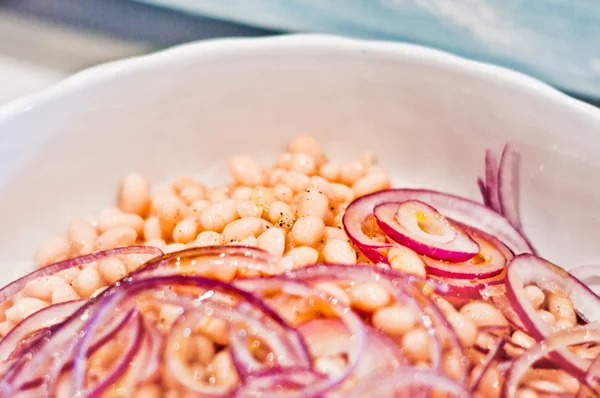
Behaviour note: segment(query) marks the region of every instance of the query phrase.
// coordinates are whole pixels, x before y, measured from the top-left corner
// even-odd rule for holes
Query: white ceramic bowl
[[[344,159],[372,149],[398,186],[433,188],[477,198],[476,178],[483,172],[484,149],[490,147],[499,150],[507,140],[516,141],[522,153],[522,200],[525,228],[542,255],[567,267],[600,260],[600,111],[570,98],[537,81],[504,69],[469,61],[434,50],[411,45],[364,41],[311,35],[257,39],[234,39],[195,43],[148,56],[108,64],[85,71],[44,92],[9,105],[0,111],[0,252],[3,281],[26,270],[28,262],[43,239],[64,231],[69,221],[89,215],[114,201],[119,180],[129,171],[139,171],[157,185],[181,174],[193,174],[214,183],[228,179],[226,158],[235,153],[249,153],[268,163],[292,137],[303,132],[316,135],[335,159]]]

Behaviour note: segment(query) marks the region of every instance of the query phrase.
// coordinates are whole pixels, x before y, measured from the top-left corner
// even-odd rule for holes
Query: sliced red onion
[[[488,149],[485,153],[485,184],[489,203],[489,207],[496,212],[501,214],[501,208],[499,199],[498,182],[498,177],[499,171],[498,160],[496,155],[493,151]]]
[[[478,186],[483,202],[486,207],[491,207],[491,204],[488,190],[486,185],[484,181],[480,178],[478,178],[477,181]]]
[[[422,255],[439,260],[454,262],[467,261],[479,253],[480,249],[478,244],[460,229],[453,226],[434,208],[420,201],[412,200],[401,203],[390,202],[377,205],[374,210],[374,216],[379,226],[385,234],[398,243],[407,247]]]
[[[85,391],[79,391],[75,390],[75,397],[100,398],[106,390],[110,388],[112,384],[116,382],[129,368],[131,362],[137,354],[142,344],[143,330],[143,320],[138,311],[134,310],[129,327],[124,330],[127,334],[125,340],[126,344],[122,351],[122,355],[117,362],[116,366],[110,370],[106,376],[99,382]],[[77,372],[77,365],[73,370]]]
[[[0,304],[11,298],[23,289],[28,282],[44,276],[52,275],[58,272],[68,269],[88,264],[105,258],[128,254],[149,254],[157,256],[163,255],[162,251],[157,248],[149,246],[144,246],[134,245],[102,251],[52,264],[45,267],[41,268],[22,277],[0,289]]]
[[[85,300],[76,300],[48,306],[30,315],[13,328],[0,342],[0,360],[3,361],[20,356],[19,353],[23,353],[30,346],[22,346],[23,342],[27,340],[31,342],[32,334],[41,329],[45,332],[50,327],[62,322],[79,308],[85,304]]]
[[[411,394],[411,390],[417,387],[424,388],[426,393],[431,390],[449,394],[453,397],[468,398],[472,396],[461,383],[452,380],[438,371],[413,367],[402,367],[396,370],[385,372],[374,372],[371,377],[363,379],[351,393],[345,396],[348,398],[362,398],[366,397],[389,398],[394,398],[406,396],[421,396],[418,391]]]
[[[348,355],[352,348],[354,338],[341,321],[333,319],[314,319],[299,326],[298,330],[303,335],[313,357]],[[408,361],[397,344],[387,336],[380,333],[372,327],[366,326],[366,338],[365,353],[355,372],[355,377],[363,377],[374,371],[385,369],[393,369],[407,365]]]
[[[278,398],[287,391],[301,390],[307,388],[313,384],[326,381],[327,377],[318,373],[313,369],[308,369],[300,367],[293,367],[289,368],[271,368],[259,373],[249,376],[236,392],[238,397],[250,397],[259,396],[265,398]],[[334,392],[327,396],[335,396]],[[310,395],[305,395],[305,397],[310,397]]]
[[[593,290],[597,293],[598,285],[600,285],[600,266],[596,265],[584,265],[569,270],[570,274],[584,283]],[[594,287],[597,289],[592,289]]]
[[[157,329],[154,324],[148,322],[144,322],[144,335],[136,356],[129,364],[129,368],[125,373],[118,381],[117,389],[131,388],[141,383],[140,382],[148,380],[155,375],[159,368],[161,359],[163,352],[163,335]]]
[[[552,293],[563,295],[569,298],[573,304],[575,311],[587,322],[600,322],[600,298],[586,286],[563,269],[545,260],[531,254],[523,254],[515,257],[507,266],[506,283],[507,297],[516,313],[530,335],[539,341],[546,339],[555,331],[545,324],[527,298],[525,291],[526,286],[533,284]],[[590,362],[565,349],[558,349],[552,356],[564,365],[566,369],[580,375],[585,374]]]
[[[506,296],[506,288],[504,284],[498,284],[496,285],[491,285],[485,288],[481,292],[481,297],[486,300],[491,300],[494,305],[499,309],[510,324],[516,329],[526,332],[526,328],[525,327]]]
[[[439,292],[440,295],[448,297],[452,297],[460,299],[477,299],[482,298],[482,292],[489,287],[504,284],[504,273],[491,278],[471,280],[467,279],[454,279],[442,278],[432,275],[431,274],[430,279],[442,281],[449,287],[445,292]]]
[[[498,174],[498,197],[501,210],[501,214],[505,216],[509,223],[516,229],[522,231],[522,225],[520,213],[519,198],[519,173],[520,155],[513,143],[508,143],[504,148],[501,158]]]
[[[494,361],[496,361],[501,354],[503,348],[506,341],[504,338],[500,338],[496,344],[488,352],[486,356],[481,363],[481,367],[478,372],[470,386],[470,392],[476,392],[485,374],[490,368]]]
[[[166,255],[148,262],[142,267],[128,276],[134,279],[163,275],[194,272],[203,272],[210,269],[216,269],[224,267],[234,268],[234,271],[241,269],[258,271],[267,275],[278,274],[277,259],[267,252],[259,248],[242,246],[207,246],[186,249]]]
[[[448,263],[425,257],[424,260],[428,274],[446,278],[465,279],[485,279],[493,277],[503,272],[507,263],[506,257],[493,244],[481,237],[471,234],[471,238],[479,245],[479,253],[474,257],[464,262],[456,263]]]
[[[567,347],[591,342],[600,343],[600,330],[597,325],[587,325],[572,328],[561,331],[551,336],[532,347],[513,361],[511,366],[508,370],[505,381],[502,387],[502,396],[506,398],[514,397],[518,389],[520,382],[527,372],[535,362],[548,355],[552,357],[552,353],[569,351]],[[571,363],[570,369],[577,369],[580,364]],[[592,362],[588,360],[586,363],[587,366],[581,375],[585,375],[587,368]],[[580,360],[583,359],[576,357]]]
[[[251,287],[253,291],[265,291],[277,289],[283,293],[301,297],[309,297],[320,299],[323,304],[328,306],[334,315],[338,317],[345,325],[347,329],[354,339],[354,344],[350,345],[352,349],[348,352],[348,364],[343,374],[329,377],[323,382],[310,385],[298,392],[291,391],[286,394],[281,393],[276,396],[283,397],[318,397],[323,395],[338,387],[343,383],[355,372],[362,360],[366,344],[366,329],[361,319],[351,310],[337,300],[331,300],[331,297],[323,292],[318,291],[307,285],[291,280],[283,280],[275,278],[261,278],[263,279],[240,280],[235,283],[241,287],[247,286]]]
[[[87,353],[88,357],[93,354],[111,340],[116,335],[129,325],[133,319],[138,314],[136,310],[132,309],[125,313],[109,320],[107,325],[95,339]],[[66,372],[73,368],[73,362],[69,354],[63,352],[60,358],[61,360],[54,364],[55,368],[51,365],[47,373],[53,372],[57,374]],[[19,386],[19,390],[38,395],[37,390],[32,390],[44,385],[44,381],[48,375],[43,374],[36,378],[30,379]],[[45,328],[46,332],[33,341],[28,345],[27,349],[31,353],[37,353],[35,349],[37,345],[52,337],[53,333],[64,325],[58,323],[55,327]],[[26,358],[25,350],[23,350],[20,359]],[[48,385],[45,390],[52,389]],[[43,356],[38,353],[38,358]],[[49,384],[54,381],[48,380]],[[14,367],[9,370],[14,370]]]
[[[442,294],[448,291],[448,286],[444,281],[431,285],[432,281],[424,281],[420,278],[403,274],[387,268],[367,266],[356,266],[333,264],[318,264],[290,271],[285,274],[286,278],[313,282],[330,281],[375,282],[386,288],[391,296],[397,301],[406,306],[419,315],[421,323],[432,337],[432,366],[438,369],[441,365],[441,339],[440,335],[449,336],[449,340],[460,354],[462,349],[457,336],[435,304],[421,291],[430,289]],[[244,283],[251,283],[252,280],[248,280]]]
[[[343,221],[345,229],[349,237],[364,254],[372,260],[373,253],[379,253],[377,261],[385,260],[385,256],[379,251],[390,247],[390,244],[383,244],[366,236],[362,230],[362,223],[372,214],[373,210],[377,205],[388,202],[403,202],[411,200],[416,200],[426,203],[436,209],[448,219],[471,227],[493,236],[503,242],[515,253],[533,253],[534,249],[524,235],[510,224],[503,216],[484,206],[471,200],[448,194],[430,190],[416,189],[390,189],[361,197],[350,204],[346,210]]]
[[[213,385],[202,382],[202,376],[198,377],[199,376],[189,370],[187,364],[184,364],[179,354],[180,342],[180,338],[183,337],[183,333],[186,328],[189,329],[192,325],[192,320],[188,321],[185,316],[181,316],[175,323],[168,339],[164,355],[165,357],[166,371],[170,373],[178,382],[188,390],[196,393],[202,396],[207,396],[211,397],[216,396],[224,396],[230,393],[231,388],[227,386]],[[198,317],[193,318],[197,325]],[[194,315],[198,315],[196,312]]]

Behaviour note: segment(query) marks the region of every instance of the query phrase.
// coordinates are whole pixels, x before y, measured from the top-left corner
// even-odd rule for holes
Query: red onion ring
[[[395,300],[404,304],[420,316],[421,323],[433,338],[432,357],[433,368],[439,368],[441,364],[441,347],[440,334],[451,337],[449,340],[457,352],[462,355],[463,350],[458,338],[439,308],[414,285],[421,285],[431,289],[430,284],[420,278],[406,275],[390,269],[370,266],[354,266],[334,264],[318,264],[286,272],[285,278],[298,279],[311,282],[336,280],[341,281],[347,280],[376,282],[387,289],[389,293]],[[445,283],[441,281],[437,293],[448,291]],[[461,373],[466,377],[466,367]]]
[[[559,292],[569,297],[575,309],[586,322],[596,322],[600,320],[600,298],[586,286],[563,269],[545,260],[530,254],[523,254],[515,257],[509,264],[507,268],[506,283],[507,297],[512,307],[530,335],[539,341],[548,338],[554,331],[542,321],[528,300],[524,288],[530,284],[534,284],[543,289],[554,293]],[[567,370],[575,374],[584,375],[590,363],[565,349],[559,349],[551,356],[560,362]]]
[[[591,286],[600,285],[600,266],[596,265],[585,265],[568,270],[571,275],[587,285],[591,288]]]
[[[137,310],[132,310],[133,315],[131,319],[131,327],[126,328],[128,335],[126,340],[128,343],[124,349],[120,359],[115,367],[98,383],[87,391],[75,391],[75,397],[84,396],[91,398],[100,398],[104,392],[124,374],[128,370],[130,363],[138,353],[142,343],[142,337],[144,332],[143,327],[143,321],[141,316]],[[77,363],[76,361],[74,371],[77,372]]]
[[[592,342],[596,343],[600,342],[600,330],[597,325],[588,325],[571,328],[561,331],[551,336],[532,347],[513,361],[512,366],[508,369],[505,381],[502,387],[502,396],[506,398],[510,398],[515,396],[520,382],[524,375],[535,362],[547,355],[555,352],[564,351],[568,351],[568,346]],[[588,361],[588,366],[592,362]]]
[[[88,264],[105,258],[128,254],[151,254],[162,257],[163,253],[160,249],[154,247],[148,246],[132,245],[134,246],[121,247],[113,249],[102,251],[52,264],[30,273],[16,280],[0,289],[0,304],[11,298],[23,289],[28,282],[44,276],[52,275],[58,272],[68,269]]]
[[[486,207],[490,207],[491,209],[491,204],[490,199],[489,192],[485,183],[481,178],[478,178],[477,181],[478,188],[482,197],[483,202]]]
[[[487,194],[487,202],[489,202],[489,207],[493,210],[502,215],[500,202],[499,198],[498,181],[499,168],[497,156],[493,151],[488,149],[485,153],[485,183]],[[486,201],[484,197],[484,202]]]
[[[513,143],[507,143],[503,150],[498,171],[498,196],[501,212],[512,226],[519,231],[522,231],[522,225],[520,213],[519,198],[519,173],[520,155]]]
[[[317,297],[321,299],[324,304],[328,305],[336,316],[343,321],[355,340],[354,349],[348,355],[348,364],[345,371],[342,375],[335,377],[330,377],[321,385],[317,383],[308,386],[300,392],[302,395],[289,394],[285,395],[281,394],[277,396],[284,397],[290,396],[293,397],[299,396],[303,397],[319,397],[339,386],[349,378],[358,367],[363,357],[366,343],[366,330],[364,325],[359,317],[347,307],[336,300],[331,300],[328,294],[316,290],[309,286],[302,283],[290,280],[282,280],[274,278],[266,278],[264,279],[240,280],[236,281],[236,285],[242,288],[246,286],[251,288],[252,291],[261,290],[281,289],[282,293],[305,297]]]
[[[476,392],[485,374],[489,369],[493,363],[498,357],[502,353],[502,349],[507,341],[503,338],[500,338],[498,342],[488,352],[486,356],[481,363],[481,367],[475,378],[471,384],[470,389],[472,393]]]
[[[524,235],[510,224],[505,218],[494,211],[482,205],[471,200],[448,194],[430,190],[416,189],[390,189],[363,196],[353,201],[347,208],[343,218],[343,223],[347,234],[353,243],[370,259],[375,262],[387,260],[380,250],[391,247],[390,243],[383,244],[366,236],[362,229],[362,224],[373,212],[375,206],[388,202],[404,202],[410,200],[416,200],[426,203],[435,208],[448,219],[470,226],[495,237],[507,245],[514,253],[534,253],[534,249]]]
[[[143,266],[129,275],[130,278],[137,279],[152,276],[175,274],[185,272],[179,268],[182,260],[189,260],[187,271],[205,271],[212,268],[217,269],[224,267],[234,268],[234,271],[239,269],[254,270],[269,275],[278,273],[277,264],[277,259],[265,251],[254,247],[240,246],[208,246],[204,247],[195,247],[183,250],[159,257],[149,261]],[[196,261],[195,257],[203,259],[200,263]]]
[[[122,315],[111,319],[108,324],[97,337],[88,351],[87,356],[91,355],[101,348],[112,339],[115,335],[119,333],[130,323],[137,313],[134,309],[133,309]],[[29,380],[18,387],[20,391],[24,391],[34,389],[38,389],[43,386],[44,376]],[[46,339],[51,337],[53,332],[59,327],[63,325],[58,324],[54,327],[46,328],[46,333],[41,335],[26,348],[29,349],[35,346]],[[58,372],[64,372],[73,368],[73,362],[69,356],[61,356],[62,369]],[[35,352],[35,350],[30,350],[31,354]],[[26,356],[23,353],[21,357]]]
[[[483,297],[481,293],[491,286],[500,285],[504,283],[504,273],[491,278],[471,280],[465,279],[454,279],[442,278],[432,275],[428,277],[433,280],[443,281],[448,287],[447,291],[437,293],[446,297],[452,297],[462,299],[478,299]]]
[[[436,391],[448,393],[455,397],[468,398],[472,396],[463,385],[449,378],[438,371],[413,367],[402,367],[391,372],[381,372],[375,373],[369,378],[364,379],[346,398],[362,398],[367,397],[388,398],[392,398],[400,396],[407,396],[405,389],[418,386],[426,388],[426,392],[432,389]]]
[[[420,254],[434,259],[455,262],[460,262],[469,260],[480,252],[480,248],[478,244],[460,229],[452,225],[434,208],[422,202],[414,200],[410,200],[402,203],[390,202],[377,205],[374,209],[374,216],[381,230],[389,237],[396,242],[411,249]],[[429,229],[435,230],[435,234],[423,230],[422,224],[426,224]]]
[[[451,264],[435,260],[428,257],[423,258],[428,274],[445,278],[464,279],[486,279],[494,277],[498,275],[504,271],[507,261],[505,256],[491,243],[476,235],[471,235],[471,237],[478,245],[480,250],[477,256],[464,262]]]
[[[30,347],[20,347],[22,341],[36,332],[41,329],[45,330],[50,327],[60,323],[70,316],[79,308],[85,304],[85,300],[75,300],[49,306],[38,311],[32,314],[23,320],[12,329],[0,342],[0,361],[5,361],[19,356]]]
[[[352,345],[353,337],[342,323],[333,319],[314,319],[299,326],[298,330],[303,336],[313,357],[342,355],[347,354]],[[365,354],[356,370],[355,375],[361,377],[365,376],[374,371],[385,369],[392,369],[408,365],[408,361],[396,343],[388,337],[380,333],[371,327],[366,326],[366,335]]]

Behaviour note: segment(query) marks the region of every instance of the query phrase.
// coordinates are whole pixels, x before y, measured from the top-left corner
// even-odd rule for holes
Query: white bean
[[[194,216],[198,216],[211,205],[211,202],[207,200],[198,200],[190,205],[189,210],[191,215]]]
[[[72,251],[80,255],[84,255],[92,253],[94,250],[96,241],[98,238],[98,234],[95,228],[88,221],[75,221],[70,224],[68,228],[67,235],[70,242]]]
[[[119,227],[125,227],[130,228],[135,230],[138,235],[141,235],[144,231],[144,219],[136,214],[128,214],[122,213],[107,216],[99,217],[97,229],[101,234],[111,229]]]
[[[360,310],[372,312],[387,305],[391,299],[387,290],[378,284],[374,283],[358,283],[350,288],[349,295],[352,305]]]
[[[200,184],[193,184],[182,189],[179,194],[180,198],[184,200],[189,206],[198,201],[203,200],[207,197],[207,192],[206,187]]]
[[[337,356],[324,356],[318,357],[315,361],[315,368],[319,373],[327,375],[331,377],[337,377],[343,375],[345,371],[346,367],[346,363],[341,357]]]
[[[194,243],[195,245],[200,247],[221,245],[223,241],[221,234],[213,231],[202,231],[197,237]]]
[[[543,310],[538,310],[537,313],[540,317],[543,322],[551,325],[556,323],[556,317],[550,312]]]
[[[543,303],[545,299],[545,296],[542,290],[536,286],[532,285],[530,286],[526,286],[524,290],[527,297],[531,304],[536,310],[540,308]]]
[[[224,200],[214,204],[209,207],[200,214],[199,221],[203,229],[219,232],[223,231],[226,225],[237,219],[236,202],[230,199]]]
[[[336,204],[343,203],[347,203],[351,202],[354,198],[354,193],[351,188],[343,184],[333,183],[331,185],[333,194],[333,198],[331,198],[332,203]]]
[[[309,188],[312,184],[311,180],[307,175],[297,171],[289,171],[282,176],[282,180],[284,184],[291,188],[293,192],[298,193],[303,191]]]
[[[451,325],[459,339],[462,345],[466,347],[470,347],[474,345],[477,339],[478,335],[478,329],[476,323],[467,317],[455,312],[451,314],[447,317],[448,321]]]
[[[410,249],[403,246],[393,246],[388,253],[388,260],[392,268],[397,271],[422,277],[426,277],[426,270],[425,265],[420,256]]]
[[[6,319],[14,323],[17,323],[28,317],[30,315],[50,305],[45,301],[36,298],[28,297],[17,299],[13,306],[9,308],[5,311]]]
[[[133,395],[137,398],[160,398],[163,396],[162,389],[158,385],[154,384],[146,384],[137,388]]]
[[[239,202],[238,202],[236,206],[236,210],[240,218],[249,217],[261,217],[263,213],[262,207],[255,203],[249,200],[244,200]]]
[[[161,249],[161,250],[166,246],[166,242],[163,240],[159,238],[153,238],[155,239],[150,239],[144,242],[144,245],[149,246],[155,247]]]
[[[138,269],[142,265],[155,256],[147,254],[134,253],[132,254],[124,255],[121,260],[126,267],[128,274]],[[163,245],[162,250],[167,246]]]
[[[322,253],[324,258],[326,262],[332,263],[345,264],[356,264],[357,259],[355,250],[351,246],[346,239],[334,239],[329,241],[323,246]]]
[[[150,204],[150,187],[146,180],[139,174],[132,173],[125,178],[121,186],[119,202],[119,206],[124,212],[137,214],[143,216],[148,211]]]
[[[80,299],[80,297],[75,291],[71,285],[65,283],[61,285],[56,286],[51,295],[51,300],[52,304],[56,304],[64,302],[69,301]]]
[[[71,245],[67,237],[62,235],[50,239],[43,244],[36,255],[36,261],[39,266],[45,266],[69,258],[71,250]]]
[[[548,309],[550,313],[552,313],[557,320],[564,320],[569,322],[574,325],[577,323],[577,317],[572,303],[569,298],[554,294],[550,294],[548,297]]]
[[[314,216],[324,219],[326,216],[329,209],[329,202],[327,197],[321,192],[314,188],[310,188],[298,195],[297,204],[297,217]]]
[[[308,154],[302,153],[294,153],[290,161],[290,166],[291,170],[297,171],[309,176],[313,175],[316,171],[316,163],[314,158]]]
[[[285,228],[290,229],[293,225],[296,218],[291,206],[286,203],[279,201],[275,201],[270,205],[269,215],[269,219],[272,223]]]
[[[241,186],[236,188],[232,191],[231,198],[238,201],[249,200],[253,190],[252,189],[251,187]]]
[[[334,190],[331,183],[323,178],[318,176],[312,176],[311,180],[313,188],[322,193],[326,196],[328,200],[333,201],[336,197]]]
[[[414,361],[428,361],[430,358],[430,348],[432,345],[431,337],[423,328],[416,328],[409,331],[403,336],[401,344],[404,352],[408,358]]]
[[[280,261],[280,265],[283,270],[289,270],[295,268],[297,268],[316,263],[318,259],[318,252],[314,249],[310,247],[305,246],[301,246],[293,249],[286,253]]]
[[[173,232],[173,240],[178,243],[183,243],[185,244],[193,241],[197,237],[198,233],[198,224],[197,219],[193,217],[189,217],[179,222],[176,226]]]
[[[348,163],[342,164],[341,168],[340,177],[341,182],[346,184],[351,185],[358,179],[367,173],[363,164],[359,162],[350,162]]]
[[[46,301],[50,301],[51,299],[53,290],[58,286],[62,284],[67,284],[64,278],[56,275],[51,275],[47,276],[44,276],[31,281],[26,284],[23,290],[24,294],[31,297]]]
[[[268,252],[277,258],[282,258],[285,248],[285,232],[282,228],[272,227],[261,234],[257,239],[257,246],[262,249]]]
[[[186,248],[186,245],[182,243],[173,243],[166,246],[163,251],[166,254],[172,253],[183,250]]]
[[[334,283],[330,282],[324,282],[316,284],[316,288],[328,294],[340,302],[345,305],[350,305],[350,299],[346,291]]]
[[[325,224],[321,218],[314,216],[305,216],[298,219],[292,228],[292,236],[295,243],[299,245],[314,246],[322,239],[325,232]]]
[[[486,301],[476,300],[467,304],[460,309],[459,313],[466,317],[480,327],[489,326],[507,326],[508,322],[502,313],[497,308]]]
[[[241,241],[251,235],[255,237],[263,233],[267,228],[271,226],[267,221],[257,217],[247,217],[232,222],[224,228],[222,236],[225,243],[229,243],[235,241]]]
[[[401,336],[414,328],[418,321],[417,316],[412,310],[404,306],[398,305],[389,306],[377,309],[372,318],[373,325],[387,333],[393,336]]]
[[[215,355],[212,362],[211,361],[210,367],[214,372],[215,378],[218,385],[228,388],[234,388],[238,383],[240,381],[228,350],[224,350]]]
[[[73,284],[73,287],[77,293],[82,297],[89,297],[95,291],[101,287],[102,287],[106,284],[96,269],[92,268],[84,268],[78,275]]]
[[[96,250],[105,250],[115,248],[119,246],[124,246],[133,245],[136,241],[137,237],[137,233],[134,229],[126,227],[119,227],[108,230],[100,235],[96,243]]]
[[[229,165],[230,171],[236,181],[242,185],[253,187],[265,184],[265,176],[261,167],[258,163],[248,156],[234,156],[230,161]]]
[[[319,144],[315,138],[311,136],[299,136],[291,142],[288,149],[292,153],[305,153],[312,156],[313,158],[318,159],[323,157],[323,153],[321,148]]]
[[[353,183],[352,187],[355,197],[359,197],[389,188],[390,184],[388,179],[386,175],[382,173],[378,173],[374,174],[369,174],[358,179]]]
[[[155,239],[161,239],[163,237],[159,219],[155,215],[145,220],[144,224],[143,235],[146,240]]]
[[[329,163],[322,165],[319,171],[319,173],[322,177],[331,182],[335,182],[338,181],[341,171],[341,166],[337,164],[334,164]]]
[[[166,330],[170,330],[175,322],[183,313],[183,308],[174,305],[168,304],[163,304],[160,309],[159,313],[158,324]]]
[[[292,201],[294,195],[292,189],[286,185],[282,184],[278,184],[274,186],[273,190],[275,198],[278,201],[289,203]]]
[[[102,275],[103,278],[110,284],[114,283],[127,275],[127,270],[123,262],[119,258],[113,257],[108,257],[110,258],[105,258],[98,261],[98,269]]]

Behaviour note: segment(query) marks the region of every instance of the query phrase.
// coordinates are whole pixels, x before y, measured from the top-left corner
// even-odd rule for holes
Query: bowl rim
[[[469,59],[437,49],[404,42],[361,39],[325,34],[284,34],[264,37],[221,38],[185,43],[151,53],[108,62],[84,69],[40,91],[14,100],[0,107],[0,130],[5,123],[49,102],[103,82],[109,81],[116,76],[145,68],[150,68],[158,64],[167,63],[186,58],[192,53],[195,57],[223,52],[227,53],[243,47],[247,49],[279,49],[292,50],[308,46],[348,51],[373,52],[382,55],[392,55],[418,59],[429,63],[465,71],[474,75],[519,89],[530,95],[548,99],[577,113],[582,117],[588,118],[600,123],[600,109],[565,94],[538,79],[504,67]]]

